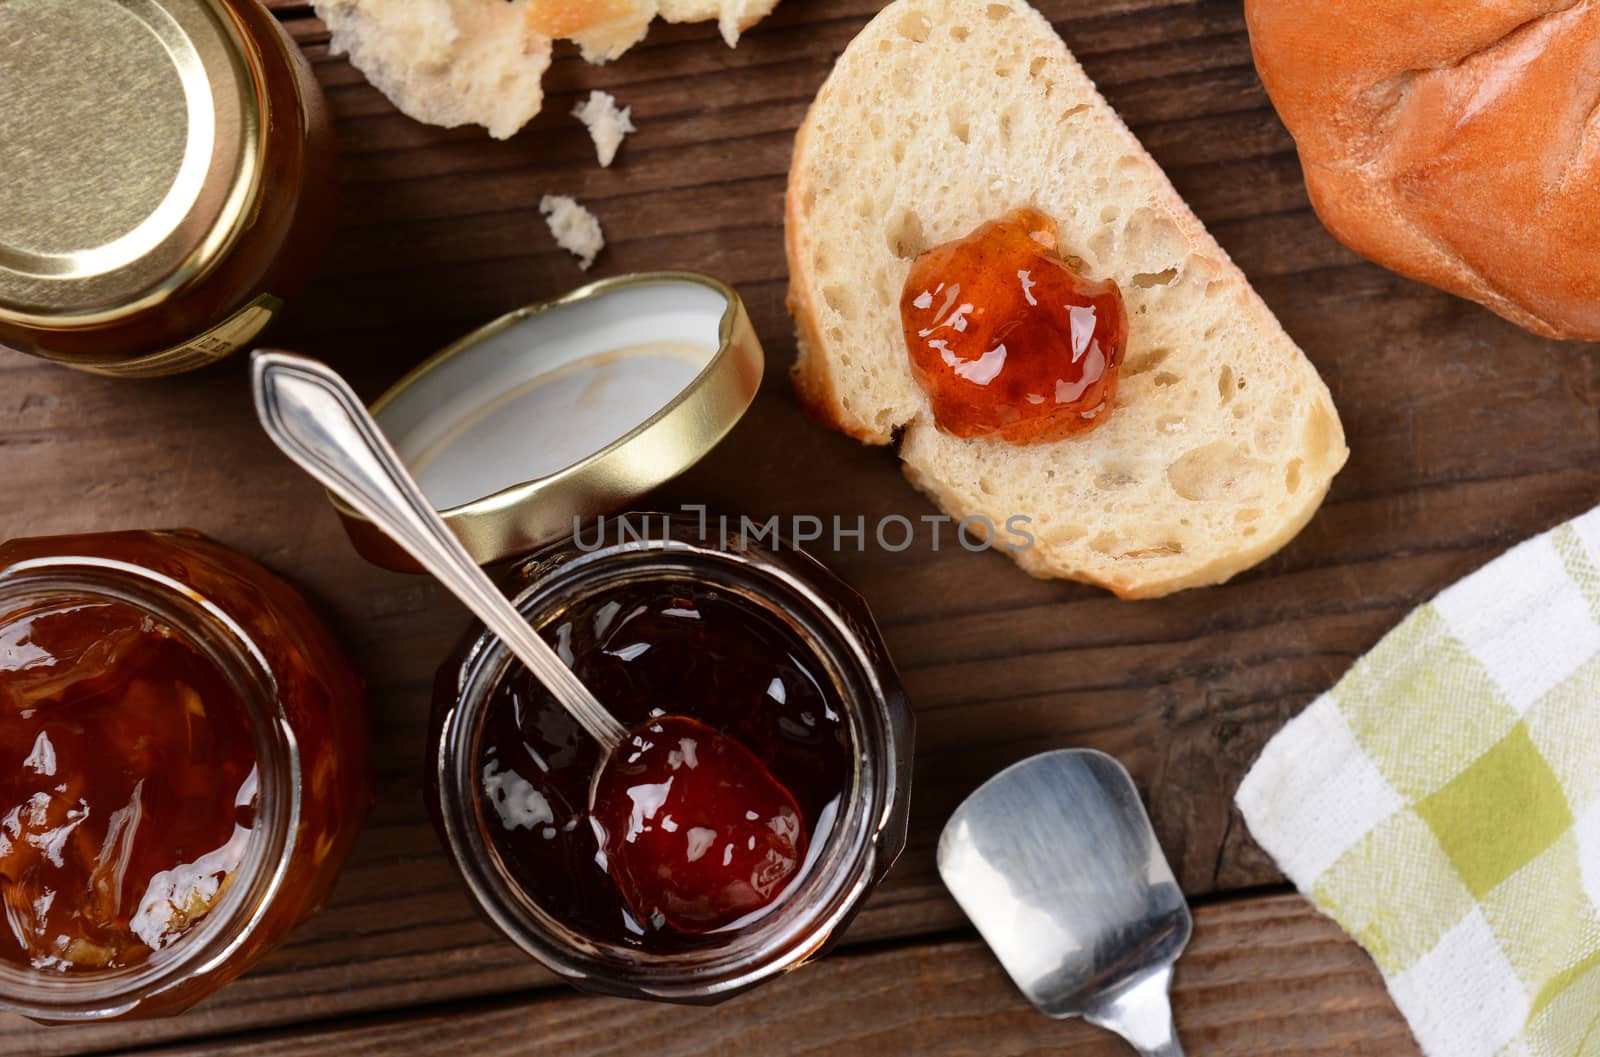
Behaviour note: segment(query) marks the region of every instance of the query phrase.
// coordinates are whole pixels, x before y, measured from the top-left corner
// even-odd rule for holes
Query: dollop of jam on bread
[[[1053,219],[1035,209],[1025,207],[916,257],[901,298],[901,315],[913,374],[930,399],[936,425],[943,431],[964,438],[992,437],[1015,444],[1049,443],[1091,430],[1110,416],[1128,336],[1128,315],[1115,282],[1090,280],[1073,269],[1056,251],[1058,232]]]

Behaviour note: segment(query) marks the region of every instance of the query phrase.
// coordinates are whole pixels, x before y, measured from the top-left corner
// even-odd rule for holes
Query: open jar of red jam
[[[326,898],[369,803],[364,696],[358,677],[306,602],[287,584],[252,561],[192,533],[129,532],[13,541],[0,546],[0,904],[0,1007],[51,1023],[179,1012],[239,975],[276,946]]]
[[[644,887],[658,894],[664,877],[686,877],[697,890],[736,894],[714,905],[673,904],[678,915],[645,914],[619,889],[599,798],[589,804],[600,752],[492,635],[478,628],[440,670],[430,748],[431,807],[448,850],[484,916],[522,949],[581,989],[622,996],[694,1003],[720,1001],[817,956],[840,932],[904,847],[914,720],[869,612],[858,595],[814,561],[784,545],[730,535],[702,537],[700,524],[662,514],[611,519],[617,538],[557,545],[513,566],[507,587],[517,606],[621,722],[651,735],[651,721],[669,714],[739,745],[740,765],[763,768],[790,797],[781,811],[782,848],[804,859],[772,874],[757,859],[775,859],[757,837],[770,811],[750,811],[721,830],[708,824],[681,834],[660,807],[673,804],[672,774],[649,774],[648,751],[633,752],[641,772],[624,791],[663,859]],[[707,751],[710,740],[677,739],[686,724],[677,718],[670,769]],[[735,816],[745,805],[713,803],[712,817]]]

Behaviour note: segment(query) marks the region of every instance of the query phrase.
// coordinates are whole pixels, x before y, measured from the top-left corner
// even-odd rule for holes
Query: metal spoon
[[[606,758],[628,737],[628,730],[599,703],[472,559],[428,501],[358,397],[334,370],[317,361],[280,352],[257,351],[251,358],[256,407],[267,433],[289,458],[386,533],[469,608],[543,684],[601,748]]]
[[[1064,750],[1036,756],[1009,767],[979,788],[952,815],[941,836],[936,857],[942,878],[1021,991],[1041,1011],[1054,1018],[1080,1017],[1120,1035],[1142,1054],[1154,1057],[1183,1057],[1172,1020],[1169,995],[1172,966],[1192,935],[1192,918],[1128,773],[1114,758],[1091,750]]]

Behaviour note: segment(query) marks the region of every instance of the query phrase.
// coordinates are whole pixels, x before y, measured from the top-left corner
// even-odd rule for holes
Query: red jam
[[[913,373],[931,401],[937,427],[962,438],[994,437],[1015,444],[1051,443],[1090,430],[1110,416],[1127,339],[1128,317],[1116,283],[1083,278],[1058,255],[1056,223],[1039,211],[1025,207],[968,235],[923,253],[915,260],[902,295],[901,314]]]
[[[192,928],[222,896],[251,839],[257,779],[255,745],[239,690],[183,636],[145,612],[119,601],[56,602],[0,626],[0,886],[7,927],[0,929],[0,960],[48,972],[112,969],[138,965]]]
[[[610,758],[595,782],[592,811],[611,874],[637,919],[654,920],[683,932],[708,932],[724,927],[773,903],[802,864],[808,846],[799,810],[792,796],[747,748],[692,719],[667,715],[644,725]]]
[[[660,582],[614,588],[575,605],[543,632],[591,690],[634,734],[594,785],[594,813],[587,810],[600,750],[520,666],[492,692],[479,742],[480,812],[497,854],[515,879],[547,912],[595,939],[660,951],[691,949],[759,920],[803,876],[806,851],[825,838],[851,779],[853,760],[847,723],[825,667],[795,631],[777,617],[732,593],[697,584]]]

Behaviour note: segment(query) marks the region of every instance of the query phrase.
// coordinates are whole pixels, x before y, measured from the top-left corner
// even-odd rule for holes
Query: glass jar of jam
[[[504,935],[578,988],[621,996],[693,1003],[718,1002],[815,957],[837,936],[904,847],[914,721],[877,630],[861,598],[803,553],[732,534],[702,538],[697,522],[658,515],[615,518],[618,539],[557,545],[520,562],[509,571],[509,595],[622,724],[641,731],[622,751],[629,765],[662,770],[630,778],[636,839],[647,840],[644,887],[657,895],[674,879],[719,895],[711,904],[662,902],[667,914],[641,914],[619,886],[600,802],[608,781],[593,783],[601,753],[492,635],[478,628],[439,672],[430,748],[431,807],[448,850],[482,912]],[[689,773],[717,737],[737,745],[738,767],[762,767],[790,797],[776,814],[723,803],[700,804],[702,818],[736,816],[720,831],[709,822],[681,834],[668,814]],[[804,859],[767,872],[776,844]],[[646,740],[671,728],[671,753],[654,752]]]
[[[323,96],[306,60],[270,12],[255,0],[73,0],[12,0],[0,5],[0,99],[0,182],[8,196],[0,217],[0,345],[105,375],[161,376],[204,366],[252,341],[272,320],[303,274],[330,224],[333,192],[333,139]]]
[[[0,546],[0,904],[0,1007],[50,1023],[180,1012],[246,970],[324,902],[369,804],[364,695],[360,682],[319,620],[293,588],[255,563],[192,533],[131,532],[11,541]]]

